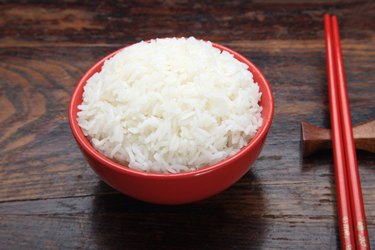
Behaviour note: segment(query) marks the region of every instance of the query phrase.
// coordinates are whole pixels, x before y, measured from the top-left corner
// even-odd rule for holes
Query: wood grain
[[[326,128],[321,128],[307,122],[301,122],[301,134],[303,145],[303,156],[307,157],[323,149],[332,149],[332,143],[331,130]],[[371,120],[353,126],[353,135],[355,147],[358,150],[369,151],[367,152],[375,153],[375,120]]]
[[[342,23],[340,27],[344,28],[343,38],[366,40],[374,39],[375,19],[373,13],[375,9],[373,1],[243,1],[239,0],[229,1],[200,1],[193,3],[187,0],[173,1],[150,1],[146,0],[138,1],[132,1],[92,2],[69,1],[47,2],[31,1],[27,4],[3,2],[0,12],[0,38],[1,44],[23,45],[28,44],[53,44],[76,43],[102,44],[115,43],[122,44],[134,41],[159,37],[191,35],[218,42],[241,40],[289,40],[316,39],[323,36],[321,21],[322,13],[331,12],[341,17]]]
[[[375,59],[375,3],[371,1],[232,1],[224,2],[204,1],[194,3],[183,1],[130,1],[114,3],[66,1],[53,2],[29,1],[19,3],[0,1],[0,245],[0,249],[147,249],[151,248],[196,249],[334,249],[338,247],[335,188],[331,151],[325,151],[303,160],[300,141],[300,121],[307,121],[321,127],[329,127],[328,98],[326,79],[322,16],[324,12],[329,11],[339,16],[342,33],[342,43],[353,123],[359,123],[375,117]],[[123,46],[148,38],[192,35],[223,44],[243,54],[257,65],[269,80],[275,96],[275,117],[264,149],[251,171],[232,187],[211,199],[185,206],[156,206],[137,201],[120,194],[99,180],[82,157],[71,134],[67,118],[68,101],[75,85],[87,69],[105,55]],[[375,247],[375,155],[359,151],[358,158],[371,244]]]

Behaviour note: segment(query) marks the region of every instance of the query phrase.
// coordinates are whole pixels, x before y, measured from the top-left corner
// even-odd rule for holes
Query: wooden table
[[[300,121],[307,121],[319,126],[329,127],[329,119],[323,27],[323,13],[330,12],[339,16],[353,124],[375,118],[375,1],[369,1],[244,1],[161,1],[155,2],[142,0],[111,4],[91,1],[84,3],[74,1],[15,3],[0,1],[0,243],[0,249],[210,249],[334,249],[339,246],[333,165],[331,151],[325,151],[306,159],[302,159],[300,147]],[[194,36],[222,44],[242,53],[259,67],[268,79],[273,89],[275,98],[275,116],[268,139],[259,159],[250,171],[232,187],[216,196],[198,203],[176,206],[166,206],[147,204],[122,195],[99,180],[83,158],[71,134],[67,118],[68,101],[77,81],[92,64],[110,52],[126,45],[146,39],[173,36]],[[371,244],[375,248],[375,154],[357,152]]]

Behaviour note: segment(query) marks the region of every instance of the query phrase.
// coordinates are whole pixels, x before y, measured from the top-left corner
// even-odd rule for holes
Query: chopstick
[[[353,224],[355,233],[355,238],[357,249],[369,249],[369,243],[364,206],[359,175],[354,142],[352,125],[346,83],[345,75],[342,56],[337,16],[332,16],[333,38],[334,50],[336,65],[337,84],[339,93],[339,103],[341,118],[342,129],[345,155],[346,167],[348,176],[351,204]]]
[[[327,66],[330,102],[330,111],[332,138],[334,149],[334,157],[339,220],[340,235],[343,249],[353,249],[354,245],[356,249],[370,249],[363,200],[356,156],[348,98],[345,75],[342,57],[339,31],[337,17],[326,14],[324,18],[325,22],[326,51],[327,55]]]
[[[336,190],[338,206],[338,215],[339,227],[342,249],[351,249],[355,246],[352,220],[351,215],[350,198],[347,178],[343,143],[342,136],[341,118],[340,117],[339,100],[336,82],[335,64],[333,48],[332,32],[331,19],[329,15],[325,15],[324,19],[325,27],[326,55],[328,79],[328,83],[331,126],[334,162],[334,166],[336,181]]]

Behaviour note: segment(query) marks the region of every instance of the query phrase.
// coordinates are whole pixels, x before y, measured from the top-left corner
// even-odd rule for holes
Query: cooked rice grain
[[[255,134],[262,123],[261,112],[262,108],[258,104],[261,97],[258,85],[253,81],[253,77],[246,64],[240,62],[229,53],[213,47],[211,43],[191,38],[181,38],[156,39],[149,42],[141,42],[126,48],[105,62],[100,72],[93,75],[84,87],[83,102],[79,105],[78,122],[83,132],[99,152],[117,162],[127,165],[133,169],[149,172],[174,173],[190,171],[216,163],[234,154],[244,147]]]

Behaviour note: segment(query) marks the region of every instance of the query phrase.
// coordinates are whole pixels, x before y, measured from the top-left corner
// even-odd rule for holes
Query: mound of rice
[[[173,38],[153,40],[149,43],[141,42],[126,48],[105,62],[100,72],[93,75],[84,87],[83,102],[79,106],[78,123],[95,148],[106,157],[135,169],[147,172],[174,173],[190,171],[216,163],[238,152],[255,134],[262,123],[261,112],[262,108],[258,105],[261,95],[258,85],[253,81],[253,76],[247,69],[247,65],[238,61],[230,53],[222,52],[211,44],[191,37],[177,39]]]

